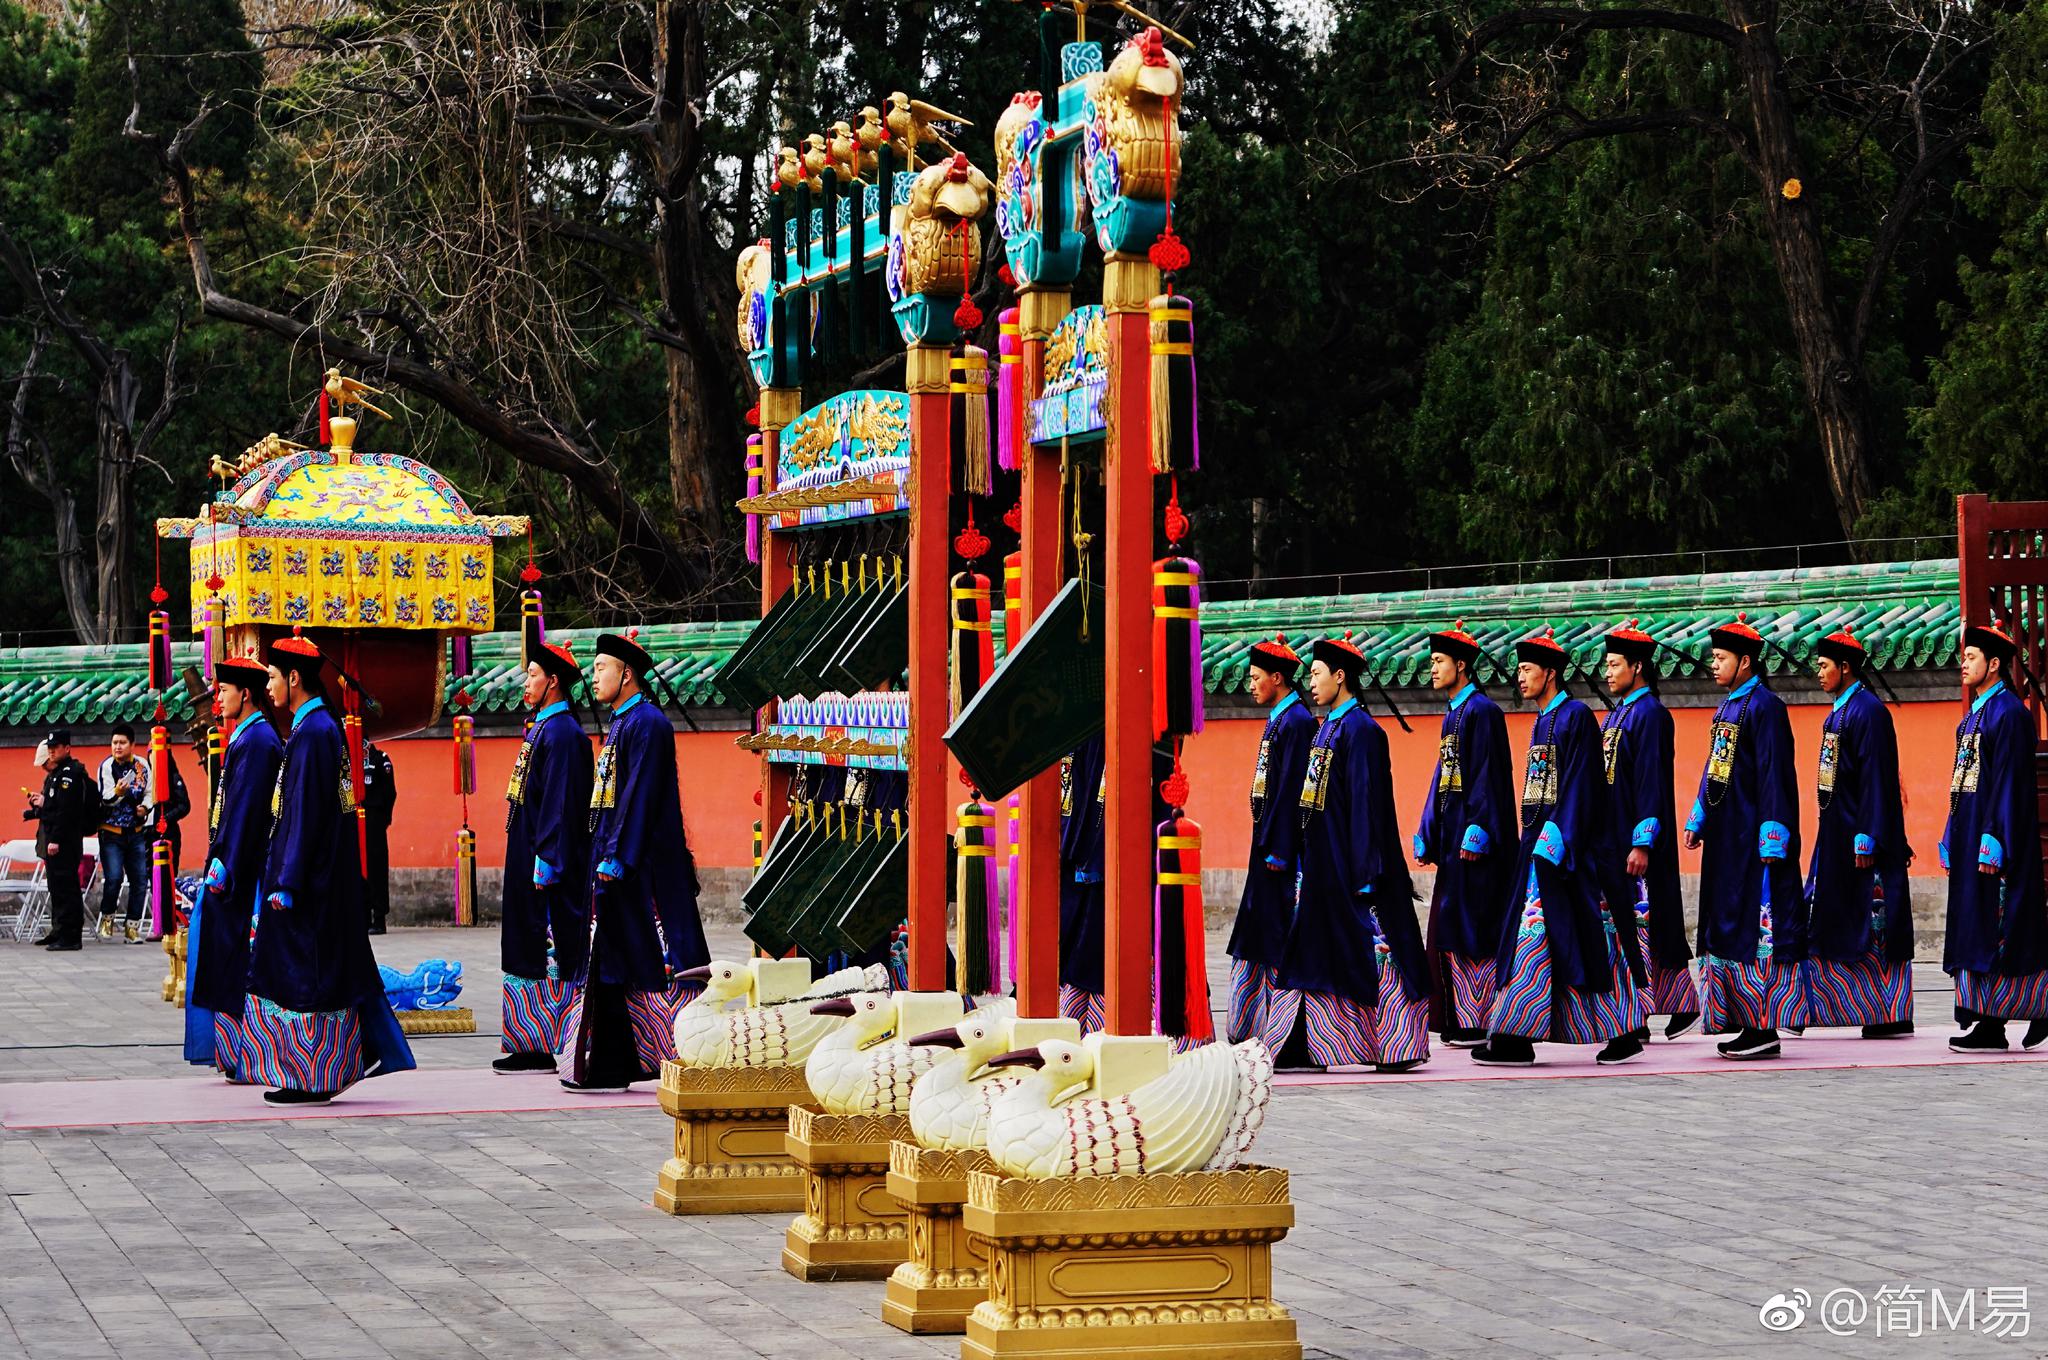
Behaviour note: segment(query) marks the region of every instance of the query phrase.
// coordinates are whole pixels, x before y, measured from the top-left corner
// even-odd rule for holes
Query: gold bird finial
[[[392,418],[389,414],[366,399],[369,395],[383,395],[380,391],[352,378],[344,377],[338,368],[331,368],[326,371],[323,389],[333,405],[332,415],[343,414],[348,404],[358,405],[388,420]]]
[[[921,100],[913,99],[903,92],[897,90],[888,97],[889,108],[886,123],[890,136],[904,155],[909,169],[915,171],[917,167],[917,148],[922,142],[938,146],[947,157],[956,154],[956,149],[931,126],[936,122],[955,123],[965,127],[973,127],[972,121],[939,109]]]
[[[858,150],[851,124],[843,120],[832,124],[827,143],[827,152],[830,163],[839,176],[842,183],[859,177]]]

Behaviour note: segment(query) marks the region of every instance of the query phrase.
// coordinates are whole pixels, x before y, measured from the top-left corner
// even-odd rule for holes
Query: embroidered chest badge
[[[1979,786],[1981,734],[1973,730],[1958,740],[1951,786],[1951,795],[1976,792]]]
[[[1709,755],[1706,770],[1707,779],[1710,784],[1725,787],[1732,777],[1740,735],[1740,723],[1717,719],[1712,726]]]
[[[1817,786],[1821,799],[1821,806],[1825,807],[1835,788],[1839,763],[1840,745],[1839,733],[1829,730],[1823,732],[1820,747]]]
[[[1439,797],[1463,791],[1462,769],[1458,734],[1454,731],[1441,735],[1439,749],[1439,771],[1436,790]]]
[[[509,803],[522,806],[525,785],[529,769],[532,747],[531,739],[524,740],[516,756],[508,782],[506,796]]]
[[[1557,747],[1551,743],[1532,744],[1528,751],[1522,797],[1523,808],[1554,806],[1558,800],[1559,778],[1557,766]]]
[[[1615,783],[1619,751],[1623,732],[1617,724],[1604,729],[1602,735],[1603,768],[1606,783],[1611,786]]]
[[[1319,744],[1310,750],[1306,775],[1300,797],[1300,806],[1306,812],[1318,813],[1324,810],[1332,747]]]

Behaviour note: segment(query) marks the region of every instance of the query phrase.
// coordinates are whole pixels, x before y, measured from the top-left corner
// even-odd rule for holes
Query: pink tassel
[[[1005,470],[1015,471],[1020,466],[1023,441],[1023,379],[1020,310],[1012,307],[1000,313],[998,393],[998,427],[997,454],[999,466]]]
[[[1006,801],[1006,884],[1005,899],[1008,914],[1007,931],[1007,976],[1013,984],[1016,978],[1019,932],[1021,921],[1020,881],[1021,859],[1021,794],[1013,793]]]
[[[746,483],[746,495],[751,498],[760,495],[763,488],[764,458],[761,434],[748,435],[745,461]],[[760,516],[749,512],[746,516],[745,537],[746,558],[750,563],[758,565],[760,561],[762,529]]]

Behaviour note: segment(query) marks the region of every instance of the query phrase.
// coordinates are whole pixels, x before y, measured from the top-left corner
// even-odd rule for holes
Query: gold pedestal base
[[[691,1068],[671,1060],[664,1062],[659,1090],[660,1105],[675,1121],[674,1154],[659,1171],[653,1204],[670,1214],[781,1213],[800,1210],[804,1203],[804,1173],[790,1160],[785,1143],[789,1106],[811,1099],[801,1065],[754,1068]]]
[[[969,1171],[995,1171],[994,1164],[985,1152],[928,1149],[907,1140],[891,1144],[887,1189],[908,1210],[909,1258],[889,1276],[882,1311],[883,1321],[910,1333],[961,1333],[970,1311],[988,1297],[988,1244],[967,1234],[962,1217]]]
[[[1295,1319],[1271,1297],[1271,1248],[1294,1223],[1286,1171],[1248,1166],[1233,1171],[1035,1180],[978,1172],[970,1173],[964,1229],[988,1242],[990,1296],[968,1315],[962,1360],[990,1360],[994,1357],[1160,1357],[1244,1360],[1300,1360]]]
[[[469,1008],[450,1008],[435,1010],[400,1010],[394,1012],[403,1033],[409,1036],[444,1034],[473,1034],[477,1032],[473,1011]]]
[[[162,1000],[182,1008],[186,1005],[187,927],[180,927],[173,932],[166,933],[162,938],[163,950],[169,958],[168,972],[160,987]]]
[[[839,1116],[824,1113],[814,1105],[795,1105],[789,1109],[786,1140],[789,1155],[804,1174],[803,1210],[788,1227],[781,1263],[789,1273],[805,1281],[886,1279],[908,1257],[908,1215],[886,1186],[892,1141],[909,1138],[908,1115]]]

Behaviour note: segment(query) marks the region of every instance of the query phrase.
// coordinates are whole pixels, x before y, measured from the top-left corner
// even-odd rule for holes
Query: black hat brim
[[[229,683],[250,689],[261,689],[268,681],[268,671],[264,665],[252,659],[233,659],[215,662],[215,684]]]
[[[1817,655],[1835,661],[1840,664],[1859,667],[1867,663],[1867,655],[1864,649],[1858,646],[1836,641],[1832,638],[1823,638],[1816,646]]]
[[[1314,644],[1311,652],[1312,660],[1319,661],[1332,670],[1341,669],[1355,680],[1363,676],[1366,665],[1362,655],[1330,640],[1320,640]]]
[[[1710,634],[1710,647],[1727,651],[1740,656],[1759,657],[1763,649],[1762,639],[1720,629],[1715,629]]]
[[[532,660],[541,666],[543,671],[559,680],[566,692],[583,678],[581,667],[565,660],[544,646],[534,652]]]
[[[1299,657],[1286,657],[1264,647],[1255,646],[1250,649],[1247,663],[1289,679],[1293,678],[1300,665]]]
[[[1980,626],[1971,626],[1965,629],[1962,645],[1976,647],[1988,656],[1999,657],[2009,663],[2016,654],[2016,644],[2000,635]]]
[[[1481,651],[1476,644],[1442,634],[1432,634],[1429,639],[1429,646],[1432,653],[1441,653],[1454,659],[1465,661],[1468,665],[1476,662]]]
[[[655,663],[650,654],[636,643],[622,636],[611,634],[602,634],[596,641],[596,655],[601,656],[609,655],[623,662],[640,678],[644,680],[652,673]]]
[[[1656,645],[1655,640],[1634,639],[1609,634],[1605,640],[1605,655],[1622,655],[1627,660],[1640,664],[1650,662],[1654,657]]]
[[[1552,644],[1536,641],[1525,640],[1517,644],[1516,655],[1518,663],[1526,662],[1562,672],[1569,667],[1569,655],[1560,648]]]

